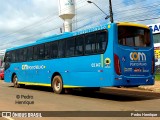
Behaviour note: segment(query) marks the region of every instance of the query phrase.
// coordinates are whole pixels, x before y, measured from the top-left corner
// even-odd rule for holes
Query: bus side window
[[[15,63],[14,62],[16,61],[15,52],[16,51],[12,51],[11,54],[11,62]]]
[[[75,46],[75,38],[70,38],[66,40],[66,57],[74,56]]]
[[[46,43],[45,46],[45,59],[49,59],[50,57],[50,47],[51,43]]]
[[[96,46],[95,48],[96,44],[95,43],[96,39],[95,41],[96,37],[94,33],[90,34],[89,34],[85,36],[85,54],[88,54],[86,55],[96,53]]]
[[[105,51],[108,41],[107,35],[108,36],[106,31],[101,31],[103,32],[100,32],[96,34],[97,36],[95,37],[97,37],[96,41],[97,39],[96,44],[96,49],[98,53],[103,53]]]
[[[84,51],[84,36],[82,35],[77,37],[76,36],[75,47],[75,56],[82,55],[83,55]]]
[[[41,59],[39,60],[44,59],[45,52],[44,49],[44,44],[42,44],[38,46],[39,50],[38,49],[39,52],[38,59]]]
[[[27,61],[27,50],[29,49],[25,48],[23,52],[24,59],[23,60],[23,61]]]
[[[56,41],[57,42],[53,42],[52,41],[50,50],[51,56],[51,58],[57,58],[58,56],[58,42]]]
[[[38,46],[39,45],[37,45],[33,47],[33,58],[34,60],[38,60],[38,55],[39,57],[38,53],[39,55]]]
[[[59,40],[58,49],[58,57],[60,58],[65,57],[65,40],[61,40],[60,42]]]
[[[17,54],[16,61],[16,62],[20,62],[24,61],[24,57],[23,52],[24,54],[24,49],[20,49],[16,51],[16,56]]]
[[[19,50],[14,50],[13,53],[13,60],[12,58],[13,62],[18,62],[19,58]]]
[[[27,54],[28,58],[28,61],[32,61],[33,59],[33,47],[28,47],[28,54],[27,52],[28,56]]]

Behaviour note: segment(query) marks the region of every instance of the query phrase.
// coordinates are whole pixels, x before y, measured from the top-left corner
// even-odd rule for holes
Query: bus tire
[[[53,91],[57,94],[61,94],[64,93],[63,84],[63,82],[61,76],[57,75],[53,78],[52,83],[52,87]]]
[[[15,74],[13,77],[13,84],[15,88],[18,88],[19,87],[17,75]]]

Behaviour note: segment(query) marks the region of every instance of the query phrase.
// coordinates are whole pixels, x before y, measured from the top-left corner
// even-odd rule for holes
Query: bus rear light
[[[115,53],[114,55],[114,64],[115,70],[118,75],[121,75],[120,63],[119,58]]]
[[[155,70],[155,60],[153,56],[152,61],[152,74],[154,74]]]

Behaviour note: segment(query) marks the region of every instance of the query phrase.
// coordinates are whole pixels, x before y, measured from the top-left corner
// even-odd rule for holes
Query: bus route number
[[[91,67],[101,67],[101,63],[91,63]]]

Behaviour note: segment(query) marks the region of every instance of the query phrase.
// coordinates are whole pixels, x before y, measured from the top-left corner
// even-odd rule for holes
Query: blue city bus
[[[7,49],[5,55],[5,82],[12,82],[15,87],[19,87],[25,85],[32,85],[47,86],[52,87],[54,92],[58,94],[63,93],[65,89],[70,88],[97,88],[113,86],[118,87],[122,86],[126,87],[130,87],[142,85],[154,85],[154,73],[155,69],[154,60],[154,50],[153,43],[152,34],[151,30],[147,26],[139,24],[124,22],[115,23],[107,24],[89,29],[77,32],[70,32],[52,36],[40,39],[33,43],[13,48]]]

